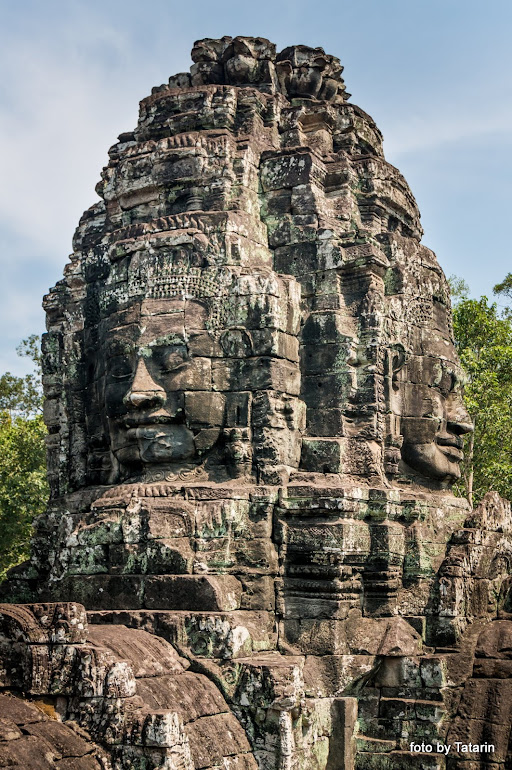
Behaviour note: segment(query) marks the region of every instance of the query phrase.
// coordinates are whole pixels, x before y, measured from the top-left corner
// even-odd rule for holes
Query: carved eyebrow
[[[159,337],[143,345],[137,346],[137,354],[144,358],[149,358],[153,355],[153,350],[163,347],[168,347],[183,348],[188,355],[188,347],[186,341],[180,336],[172,335],[168,335],[163,337]]]

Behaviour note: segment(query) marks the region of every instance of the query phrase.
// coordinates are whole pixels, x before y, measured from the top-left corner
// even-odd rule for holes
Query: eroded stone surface
[[[0,605],[2,648],[13,652],[11,660],[3,658],[0,686],[14,693],[26,693],[42,705],[39,709],[15,696],[0,695],[0,755],[2,764],[34,768],[61,767],[60,761],[67,759],[76,770],[105,769],[146,767],[189,770],[240,763],[240,767],[253,770],[257,768],[246,734],[218,689],[204,674],[189,671],[190,663],[179,656],[171,644],[143,630],[129,629],[121,625],[99,625],[89,630],[86,621],[82,629],[87,643],[63,637],[51,644],[29,641],[15,647],[13,628],[17,623],[21,635],[26,640],[28,619],[35,628],[41,611],[41,605]],[[84,608],[78,605],[64,605],[60,610],[72,619],[83,615]],[[21,651],[17,670],[12,664]],[[210,753],[213,760],[208,764],[203,761]]]
[[[56,712],[51,719],[35,702],[25,701],[11,694],[0,694],[0,767],[18,767],[36,770],[47,770],[58,768],[62,770],[106,770],[108,761],[105,753],[91,742],[90,737],[86,735],[75,725],[66,725],[56,720]]]
[[[448,284],[434,254],[422,244],[418,208],[404,178],[384,159],[381,134],[370,117],[347,100],[340,61],[319,49],[293,45],[280,53],[264,38],[227,38],[197,41],[190,72],[176,75],[141,102],[138,126],[113,145],[96,191],[102,199],[82,215],[64,277],[45,298],[48,331],[44,340],[45,417],[48,427],[49,509],[37,522],[31,563],[12,573],[3,596],[34,603],[1,610],[2,686],[57,700],[63,720],[77,720],[104,749],[113,767],[311,770],[470,766],[475,757],[410,755],[409,743],[497,735],[496,767],[508,762],[506,715],[512,545],[510,506],[491,493],[473,513],[450,489],[460,474],[463,435],[472,429],[462,401],[462,375],[453,340]]]

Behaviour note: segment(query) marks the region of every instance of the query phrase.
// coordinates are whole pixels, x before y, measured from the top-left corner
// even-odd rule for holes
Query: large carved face
[[[463,458],[463,435],[473,429],[471,420],[464,406],[462,398],[462,377],[460,369],[457,365],[439,357],[429,356],[412,356],[406,368],[407,382],[404,386],[404,409],[401,420],[401,430],[403,438],[402,457],[409,467],[423,476],[441,481],[452,482],[461,476],[460,465]]]
[[[207,309],[199,300],[177,299],[145,300],[142,304],[140,318],[134,323],[129,323],[113,328],[108,337],[105,391],[105,402],[111,440],[111,449],[118,462],[125,466],[162,464],[173,465],[194,461],[214,443],[219,434],[223,416],[219,394],[212,392],[212,375],[211,356],[216,343],[206,329]]]

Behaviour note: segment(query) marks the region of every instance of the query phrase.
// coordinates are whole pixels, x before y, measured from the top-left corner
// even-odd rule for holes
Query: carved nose
[[[447,427],[449,431],[454,433],[457,435],[461,435],[472,432],[474,430],[474,426],[470,416],[463,405],[461,404],[451,410],[447,417]]]
[[[148,370],[144,359],[140,358],[138,362],[134,378],[130,388],[123,399],[126,404],[135,408],[160,406],[166,402],[166,394],[164,389],[153,380]]]

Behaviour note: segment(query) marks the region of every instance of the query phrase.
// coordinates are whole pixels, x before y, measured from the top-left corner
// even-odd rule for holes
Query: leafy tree
[[[46,431],[41,415],[27,419],[19,416],[12,419],[7,411],[0,414],[0,581],[5,575],[6,570],[28,557],[33,518],[44,510],[48,495],[46,476],[44,436]]]
[[[41,380],[41,364],[40,339],[38,335],[32,335],[21,342],[17,349],[18,355],[30,358],[34,363],[35,371],[23,377],[18,377],[7,372],[0,377],[0,411],[8,411],[11,417],[22,416],[26,418],[41,413],[43,402]]]
[[[500,295],[504,295],[510,299],[512,299],[512,273],[508,273],[504,280],[494,286],[493,291],[496,294]]]
[[[469,294],[469,286],[465,280],[461,278],[454,275],[451,275],[448,279],[448,281],[450,288],[452,303],[455,303],[462,299],[467,299]]]
[[[31,357],[35,366],[35,372],[24,377],[17,377],[8,372],[0,377],[0,581],[7,570],[27,557],[32,529],[32,518],[44,510],[48,494],[46,475],[44,438],[46,431],[42,417],[42,392],[40,378],[40,362],[39,339],[35,334],[21,343],[17,350],[19,354]]]
[[[495,302],[491,304],[485,295],[479,299],[470,299],[467,295],[467,287],[456,283],[451,279],[452,290],[455,295],[454,312],[454,332],[459,356],[467,377],[465,392],[466,406],[474,422],[475,431],[465,439],[465,458],[462,465],[462,478],[456,491],[466,496],[471,504],[478,502],[488,490],[494,489],[507,498],[512,498],[512,317],[508,311],[500,312]]]

